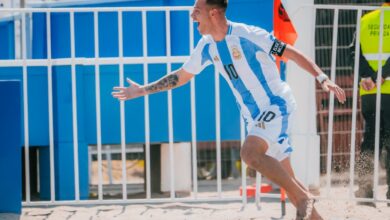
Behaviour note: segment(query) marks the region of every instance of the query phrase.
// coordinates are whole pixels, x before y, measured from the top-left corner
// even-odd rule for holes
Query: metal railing
[[[144,83],[148,83],[148,64],[155,64],[162,63],[167,64],[167,73],[171,72],[171,64],[176,63],[183,63],[188,56],[172,56],[170,50],[171,46],[170,25],[171,27],[170,12],[175,11],[188,11],[190,51],[194,48],[194,33],[193,22],[190,15],[192,7],[135,7],[133,8],[52,8],[0,9],[17,15],[21,18],[20,26],[22,31],[21,40],[21,59],[1,60],[0,67],[22,67],[23,71],[24,129],[25,175],[25,199],[23,206],[73,204],[112,204],[150,202],[195,201],[241,200],[241,197],[229,198],[222,198],[221,159],[221,149],[219,99],[219,74],[215,72],[216,111],[217,155],[217,178],[218,198],[198,198],[197,165],[197,152],[195,100],[195,79],[191,80],[191,125],[193,196],[192,198],[176,198],[175,194],[174,167],[174,159],[170,160],[170,198],[164,199],[156,199],[151,197],[150,147],[151,143],[150,136],[149,97],[145,96],[144,108],[145,114],[145,143],[146,183],[146,199],[127,199],[126,165],[126,145],[125,106],[123,102],[120,103],[120,112],[122,171],[122,200],[109,200],[103,199],[102,160],[103,148],[102,150],[100,80],[100,65],[112,64],[119,65],[119,76],[120,86],[124,86],[124,64],[143,64]],[[29,78],[27,68],[31,66],[47,66],[49,128],[50,174],[50,201],[32,201],[30,185],[30,159],[29,155],[30,149],[28,82]],[[72,97],[73,145],[74,175],[75,199],[70,201],[60,201],[56,199],[54,153],[53,110],[53,88],[52,67],[62,65],[71,66]],[[96,110],[97,138],[98,176],[98,200],[80,200],[80,192],[78,144],[78,126],[76,82],[76,65],[95,65]],[[137,57],[123,57],[123,29],[122,16],[124,12],[142,12],[142,22],[143,56]],[[112,12],[117,13],[118,17],[119,56],[105,58],[99,57],[99,13]],[[94,20],[94,58],[75,57],[75,22],[74,15],[81,12],[92,12]],[[153,11],[165,12],[166,26],[166,41],[167,55],[162,57],[148,56],[147,39],[147,13]],[[51,17],[52,13],[69,13],[70,31],[70,43],[71,53],[70,58],[52,58],[51,37]],[[34,13],[46,13],[47,59],[28,59],[28,52],[28,19]],[[173,158],[173,152],[174,142],[173,138],[172,93],[168,90],[168,112],[169,136],[169,156]],[[242,183],[245,187],[245,176]],[[241,133],[243,139],[244,132]],[[244,200],[246,201],[245,191]],[[242,169],[246,170],[244,165]]]
[[[381,11],[380,28],[380,36],[379,56],[378,60],[385,60],[385,54],[383,53],[384,13],[388,9],[369,6],[337,5],[317,5],[313,7],[316,12],[322,10],[327,11],[334,17],[328,22],[334,24],[323,24],[317,25],[321,28],[326,27],[331,28],[332,37],[331,46],[331,52],[330,57],[324,57],[331,60],[331,67],[327,66],[323,67],[329,74],[332,81],[338,81],[340,75],[337,74],[338,71],[349,71],[353,79],[351,91],[352,106],[347,106],[348,110],[348,115],[351,119],[350,129],[350,132],[346,132],[350,135],[350,140],[349,144],[350,150],[345,154],[349,156],[349,164],[344,164],[344,166],[349,167],[349,182],[348,187],[349,191],[347,200],[360,201],[372,201],[376,202],[381,201],[390,201],[379,197],[379,190],[378,186],[379,176],[379,148],[380,114],[380,101],[381,97],[380,92],[380,84],[382,73],[382,67],[378,69],[378,82],[376,86],[379,88],[376,98],[376,117],[375,140],[375,155],[374,162],[373,183],[374,198],[355,198],[354,194],[355,188],[355,168],[356,164],[355,157],[360,154],[355,147],[361,145],[356,138],[357,130],[359,126],[357,120],[359,107],[358,104],[360,97],[358,96],[359,74],[360,36],[360,23],[362,15],[366,12],[379,9]],[[334,122],[337,118],[335,114],[334,94],[330,94],[329,100],[328,119],[327,136],[326,147],[327,151],[326,156],[326,193],[325,197],[329,199],[341,199],[331,195],[332,183],[332,167],[334,160],[333,156],[338,153],[334,149],[335,145],[334,138]],[[355,31],[356,35],[354,65],[353,67],[338,66],[339,59],[344,59],[346,64],[349,57],[338,56],[338,49],[348,49],[348,45],[343,45],[338,42],[338,39],[342,39],[340,32],[341,28],[349,28],[356,27]],[[346,11],[351,12],[352,16],[356,14],[354,20],[357,22],[353,24],[342,24],[340,15],[343,11],[344,19],[348,16],[344,15]],[[324,45],[320,44],[319,50],[324,49],[328,49],[328,45]]]
[[[172,97],[171,91],[168,92],[169,155],[170,159],[170,198],[152,198],[151,179],[150,148],[151,144],[150,129],[150,112],[149,97],[145,96],[144,102],[146,183],[146,197],[142,199],[129,199],[127,195],[126,166],[126,145],[125,106],[123,102],[120,103],[120,119],[122,171],[122,198],[118,200],[103,199],[102,160],[103,148],[102,150],[100,79],[100,66],[107,64],[119,65],[119,84],[124,87],[124,64],[143,64],[143,71],[144,83],[148,83],[148,64],[162,63],[167,64],[167,73],[171,72],[172,63],[183,63],[188,56],[171,56],[171,39],[170,32],[171,28],[170,11],[187,11],[189,15],[192,9],[188,7],[136,7],[132,8],[61,8],[39,9],[0,9],[0,13],[4,11],[20,15],[21,19],[21,50],[21,59],[7,60],[1,60],[0,67],[22,67],[23,75],[24,130],[25,174],[25,197],[24,206],[48,205],[99,204],[118,204],[141,203],[216,201],[242,200],[243,204],[247,204],[247,195],[245,190],[242,196],[226,197],[222,196],[221,153],[221,145],[220,96],[219,91],[220,85],[218,72],[215,71],[216,147],[217,181],[217,197],[207,198],[199,197],[197,170],[197,135],[195,86],[197,82],[193,78],[190,84],[192,167],[192,195],[187,198],[177,198],[175,194],[174,168],[175,162],[173,155],[174,151]],[[31,201],[30,188],[30,164],[29,151],[30,147],[29,126],[28,75],[27,66],[47,66],[49,128],[50,172],[50,201]],[[54,159],[53,104],[53,91],[52,66],[67,65],[71,66],[72,90],[72,109],[74,154],[75,200],[61,201],[56,199]],[[81,200],[79,191],[78,128],[76,81],[76,66],[79,64],[95,66],[96,107],[97,141],[98,173],[98,200]],[[377,9],[377,7],[316,5],[310,6],[310,10],[334,10],[332,53],[332,59],[330,71],[331,80],[337,79],[336,70],[337,45],[339,10],[357,10],[357,41],[354,72],[351,134],[356,134],[358,76],[358,60],[360,36],[359,32],[360,28],[359,22],[363,11]],[[99,56],[99,19],[98,14],[104,12],[113,12],[118,14],[119,57],[103,58]],[[92,12],[94,20],[94,58],[81,58],[75,56],[74,14],[80,12]],[[47,59],[29,59],[27,54],[28,24],[26,17],[32,13],[46,13],[47,45]],[[140,11],[142,15],[142,22],[143,56],[137,57],[124,57],[123,50],[123,12]],[[51,44],[51,18],[50,14],[59,12],[69,13],[71,54],[70,58],[53,59]],[[148,57],[147,32],[147,15],[148,11],[160,11],[165,12],[166,38],[167,55],[162,57]],[[379,137],[379,103],[381,97],[377,94],[377,117],[375,149],[374,198],[358,199],[353,196],[355,178],[354,173],[356,149],[355,150],[356,139],[355,135],[351,135],[349,190],[349,196],[346,200],[390,202],[387,200],[379,199],[377,195],[378,183]],[[333,148],[333,141],[334,95],[330,94],[328,133],[326,187],[327,194],[317,198],[324,199],[346,199],[330,197],[331,185],[331,171]],[[278,198],[279,194],[259,194],[259,188],[261,184],[261,175],[256,174],[256,202],[259,206],[260,196]],[[194,49],[194,31],[192,18],[188,16],[190,45],[189,52]],[[244,190],[247,186],[246,164],[241,160],[241,183]],[[240,120],[241,130],[241,144],[245,138],[244,122]],[[382,76],[382,67],[378,72],[378,76]],[[382,25],[379,33],[384,33]],[[383,24],[383,14],[382,12],[381,24]]]

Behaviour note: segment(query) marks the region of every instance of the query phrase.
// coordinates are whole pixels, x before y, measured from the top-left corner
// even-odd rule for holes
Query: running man
[[[128,79],[129,87],[114,87],[113,96],[119,100],[123,101],[150,94],[179,87],[190,81],[190,79],[199,73],[209,64],[213,64],[227,81],[239,105],[241,113],[246,122],[248,134],[241,149],[241,157],[245,163],[285,189],[291,202],[297,209],[297,219],[322,219],[313,206],[314,200],[308,190],[295,178],[290,161],[291,147],[288,135],[289,129],[289,117],[295,108],[295,101],[289,86],[280,79],[279,71],[276,66],[274,56],[284,57],[292,60],[315,77],[321,85],[324,90],[333,92],[342,104],[345,100],[345,94],[343,90],[329,79],[313,61],[293,47],[282,42],[261,28],[227,20],[225,13],[228,4],[228,0],[196,0],[193,11],[191,15],[194,21],[198,23],[198,30],[203,36],[188,60],[183,65],[180,69],[171,73],[152,83],[145,85],[140,85]]]

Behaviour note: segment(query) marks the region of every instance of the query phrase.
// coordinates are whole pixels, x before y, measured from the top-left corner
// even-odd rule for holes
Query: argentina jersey
[[[229,21],[229,28],[224,40],[215,42],[210,35],[203,36],[199,42],[190,58],[184,63],[183,68],[186,71],[193,74],[199,74],[208,64],[213,64],[226,80],[230,87],[236,99],[242,115],[247,123],[248,128],[262,119],[266,121],[279,116],[286,116],[295,109],[295,101],[288,85],[280,79],[280,75],[275,62],[274,54],[281,55],[285,48],[285,44],[279,41],[266,31],[258,27],[232,22]]]

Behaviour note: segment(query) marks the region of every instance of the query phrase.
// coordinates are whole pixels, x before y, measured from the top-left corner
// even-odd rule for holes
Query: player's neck
[[[216,20],[213,31],[211,34],[212,38],[213,36],[214,41],[218,42],[223,40],[227,34],[228,30],[228,22],[225,16],[222,20],[222,18],[217,20]]]

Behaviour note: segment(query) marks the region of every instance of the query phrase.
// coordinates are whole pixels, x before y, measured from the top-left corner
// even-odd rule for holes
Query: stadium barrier
[[[169,202],[186,202],[242,200],[244,205],[248,202],[245,189],[241,197],[237,194],[232,196],[224,196],[222,174],[221,110],[220,105],[221,98],[219,75],[212,69],[213,94],[215,113],[215,120],[216,196],[210,197],[199,196],[197,147],[200,143],[197,138],[196,95],[196,87],[195,78],[191,82],[188,90],[190,114],[192,190],[190,196],[180,198],[176,196],[175,177],[174,140],[173,133],[174,123],[172,91],[167,92],[167,101],[168,146],[163,149],[168,148],[169,162],[169,186],[169,198],[153,198],[151,186],[151,162],[150,153],[153,142],[151,138],[150,97],[146,97],[137,104],[143,103],[143,123],[145,150],[145,198],[128,198],[128,190],[126,166],[126,141],[129,125],[126,120],[126,107],[133,108],[123,103],[117,104],[120,122],[119,132],[121,163],[121,197],[116,199],[104,199],[103,192],[102,158],[103,154],[102,131],[102,110],[104,106],[101,102],[101,83],[100,78],[104,76],[103,66],[117,65],[118,81],[121,86],[125,85],[126,65],[140,65],[142,74],[140,78],[145,83],[150,81],[148,73],[149,65],[165,63],[165,72],[170,72],[175,64],[185,62],[186,56],[175,56],[171,54],[171,11],[182,11],[186,13],[189,35],[189,52],[194,48],[194,28],[190,15],[191,7],[144,7],[142,8],[62,8],[40,9],[0,9],[12,13],[17,19],[16,26],[20,25],[21,58],[15,59],[1,60],[0,67],[16,68],[23,83],[23,93],[25,189],[23,206],[51,205],[102,204],[154,203]],[[355,198],[353,194],[355,187],[355,160],[357,140],[356,135],[358,108],[357,88],[358,84],[357,64],[356,59],[353,74],[353,87],[350,91],[352,104],[346,112],[351,115],[349,151],[349,175],[348,182],[349,192],[346,197],[332,194],[332,170],[334,152],[334,126],[338,121],[336,115],[342,111],[335,106],[333,93],[328,100],[327,121],[322,121],[321,129],[327,126],[326,168],[325,185],[326,193],[320,195],[318,199],[343,199],[353,201],[365,201],[390,202],[378,195],[379,179],[379,141],[375,145],[374,198]],[[42,151],[38,158],[47,156],[49,163],[46,168],[38,167],[46,172],[47,183],[40,182],[39,190],[43,190],[43,184],[48,184],[48,201],[35,201],[31,198],[30,169],[30,139],[35,138],[30,134],[36,131],[29,129],[31,122],[29,104],[37,100],[28,98],[31,94],[45,100],[47,116],[49,146],[46,152]],[[88,199],[87,175],[79,172],[80,164],[87,163],[86,154],[87,148],[82,136],[79,141],[80,127],[86,126],[78,120],[80,97],[85,93],[94,95],[94,105],[85,108],[94,108],[96,148],[98,167],[97,199]],[[356,11],[357,30],[359,30],[359,22],[363,11],[375,9],[372,7],[350,6],[333,6],[318,5],[305,8],[305,10],[330,10],[333,14],[333,23],[330,27],[332,34],[329,74],[331,78],[337,82],[340,76],[337,71],[339,16],[341,11],[350,10]],[[123,15],[128,12],[139,13],[142,32],[142,56],[136,57],[128,57],[123,54]],[[99,57],[99,19],[104,13],[115,14],[118,26],[118,57]],[[148,12],[162,11],[166,30],[165,34],[166,56],[148,56],[147,20]],[[76,57],[75,28],[75,15],[87,14],[93,25],[93,57]],[[51,24],[54,14],[61,16],[66,14],[65,20],[69,27],[70,58],[52,57],[52,41]],[[45,56],[33,59],[28,56],[28,40],[31,33],[30,19],[35,16],[42,16],[45,22]],[[56,111],[62,112],[57,107],[64,107],[53,102],[57,98],[68,100],[65,108],[71,109],[70,125],[72,131],[61,131],[68,133],[63,142],[68,150],[63,154],[54,151],[58,143],[57,136],[59,131],[54,131],[54,124],[60,120]],[[47,89],[47,96],[35,95],[29,88],[29,68],[45,67],[44,71]],[[259,194],[261,183],[261,176],[256,173],[256,179],[248,184],[246,165],[241,161],[239,166],[241,170],[241,187],[245,188],[252,183],[256,185],[256,202],[260,203],[260,196],[278,198],[279,194]],[[80,66],[87,66],[83,71],[88,72],[88,67],[93,67],[92,73],[94,92],[80,91],[78,84]],[[57,171],[63,168],[57,166],[69,164],[70,160],[73,170],[62,178],[72,176],[71,180],[57,179]],[[72,186],[64,195],[58,194],[60,180],[72,182]],[[71,67],[65,72],[70,73],[69,79],[63,79],[59,74],[65,74],[59,70],[64,66]],[[245,136],[244,123],[239,121],[241,145]],[[63,95],[54,94],[63,89],[64,83],[71,89]],[[67,163],[57,163],[65,154]],[[59,81],[54,81],[53,76],[58,77]],[[360,42],[358,33],[356,42]],[[360,53],[357,45],[356,54]],[[80,155],[84,158],[80,162]],[[379,136],[377,131],[377,141]]]

